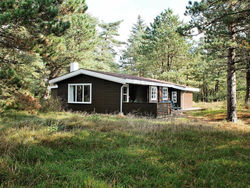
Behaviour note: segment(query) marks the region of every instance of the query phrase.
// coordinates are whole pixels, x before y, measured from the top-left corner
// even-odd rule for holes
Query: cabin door
[[[172,91],[171,99],[174,104],[176,105],[178,103],[177,99],[178,101],[177,92],[178,91]]]

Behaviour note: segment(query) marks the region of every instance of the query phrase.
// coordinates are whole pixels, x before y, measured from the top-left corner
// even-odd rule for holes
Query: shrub
[[[51,97],[51,98],[44,100],[46,99],[42,99],[40,102],[41,106],[40,111],[43,112],[58,111],[62,111],[62,107],[60,99],[56,97]]]
[[[38,99],[33,96],[29,91],[25,90],[21,90],[20,92],[16,93],[16,98],[17,108],[21,110],[31,111],[34,110],[39,110],[41,106]]]
[[[39,110],[41,106],[38,99],[33,96],[28,90],[19,89],[18,91],[14,90],[8,93],[9,94],[1,95],[0,98],[0,113],[2,113],[6,110],[12,109],[21,110],[25,110],[31,112],[35,110]]]

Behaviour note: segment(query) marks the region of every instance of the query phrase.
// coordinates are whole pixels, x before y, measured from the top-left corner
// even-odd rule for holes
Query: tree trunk
[[[170,61],[169,70],[171,70],[172,69],[173,57],[174,56],[170,56]]]
[[[235,122],[237,121],[236,106],[236,71],[235,62],[236,54],[236,50],[234,47],[230,47],[228,50],[228,55],[227,74],[227,120],[230,121]],[[232,29],[232,40],[235,41],[235,35]]]
[[[170,56],[168,54],[167,61],[167,68],[169,72],[170,70]]]
[[[245,104],[246,108],[250,108],[250,63],[248,62],[247,62],[246,77],[246,89]]]
[[[44,101],[45,100],[48,100],[50,96],[50,87],[49,80],[54,79],[52,78],[58,77],[62,69],[63,68],[54,68],[50,73],[48,76],[48,78],[45,84],[46,90],[43,96]]]
[[[161,65],[161,73],[162,75],[165,71],[164,70],[164,62],[162,60]]]
[[[46,84],[46,89],[45,93],[43,97],[44,100],[48,100],[48,99],[50,95],[50,87],[49,89],[50,86],[47,82]]]

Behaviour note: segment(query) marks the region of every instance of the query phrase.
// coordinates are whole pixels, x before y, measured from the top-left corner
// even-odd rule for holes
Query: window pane
[[[70,85],[69,92],[69,101],[71,102],[75,102],[75,86],[74,85]]]
[[[156,94],[157,96],[157,88],[156,87],[152,87],[151,90],[151,99],[155,100],[157,98]]]
[[[167,88],[163,88],[163,99],[166,100],[168,99],[168,89]]]
[[[77,88],[77,102],[83,102],[83,99],[82,101],[83,98],[82,99],[83,96],[83,89],[82,85],[78,85]]]
[[[172,92],[172,101],[175,103],[177,103],[177,92],[173,91],[175,92]]]
[[[90,85],[85,85],[84,88],[84,102],[90,102]]]
[[[127,102],[127,95],[123,95],[123,102]]]
[[[127,87],[123,87],[123,94],[127,94],[128,87],[127,89]]]

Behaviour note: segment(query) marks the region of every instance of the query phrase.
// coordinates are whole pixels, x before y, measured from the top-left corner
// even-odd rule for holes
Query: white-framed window
[[[157,100],[157,87],[155,86],[151,86],[151,100]]]
[[[91,104],[92,102],[92,84],[90,83],[85,83],[83,84],[68,84],[68,103],[72,103],[87,104]]]
[[[172,91],[172,99],[173,103],[177,103],[177,91]]]
[[[124,85],[122,88],[122,92],[123,96],[122,94],[123,98],[123,102],[129,102],[129,86],[128,85]]]
[[[162,90],[162,98],[163,102],[164,100],[168,100],[168,88],[167,87],[163,87]]]

